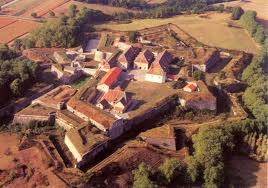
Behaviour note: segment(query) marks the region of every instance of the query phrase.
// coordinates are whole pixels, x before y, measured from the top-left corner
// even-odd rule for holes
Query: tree
[[[128,33],[129,41],[133,43],[136,42],[137,34],[137,32],[133,31],[131,31]]]
[[[205,179],[204,187],[209,188],[217,188],[223,183],[224,171],[224,166],[223,162],[219,162],[217,165],[209,167],[204,170],[204,181]]]
[[[37,18],[37,14],[38,13],[34,12],[32,14],[31,12],[31,16],[34,18]]]
[[[190,178],[191,182],[196,182],[196,181],[200,175],[200,165],[198,161],[192,156],[189,156],[189,158],[188,156],[186,160],[187,164],[187,174]]]
[[[150,174],[151,176],[151,171],[149,167],[146,164],[142,162],[138,167],[138,169],[133,171],[134,179],[133,188],[153,188],[155,187],[151,180],[149,178]]]
[[[265,38],[265,32],[263,26],[262,27],[259,23],[256,29],[256,31],[254,35],[254,38],[256,42],[262,44],[264,42]]]
[[[243,15],[244,11],[240,6],[237,6],[232,8],[232,12],[231,19],[235,20],[239,20],[242,15]]]
[[[22,93],[22,83],[21,79],[18,78],[16,79],[11,83],[10,88],[14,96],[20,96]]]
[[[172,159],[166,159],[165,161],[159,168],[160,173],[162,174],[165,179],[165,182],[168,184],[176,177],[183,174],[184,167],[182,163],[176,159],[170,158]]]
[[[77,9],[77,5],[75,4],[71,4],[69,7],[69,16],[72,18],[76,17]]]
[[[16,39],[14,42],[14,49],[17,51],[21,50],[22,44],[22,40],[20,39]]]
[[[204,73],[202,71],[198,70],[196,70],[195,72],[194,70],[193,76],[195,80],[202,80],[204,76]]]

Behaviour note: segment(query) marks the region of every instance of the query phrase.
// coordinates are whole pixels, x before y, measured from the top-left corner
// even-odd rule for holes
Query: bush
[[[153,183],[149,178],[150,174],[151,176],[151,171],[149,167],[144,163],[141,163],[138,168],[138,169],[133,171],[134,179],[133,188],[153,188],[155,187]]]
[[[34,18],[37,18],[37,13],[33,12],[32,14],[31,12],[31,16]]]
[[[202,71],[198,70],[196,70],[195,72],[194,70],[193,76],[195,80],[202,80],[204,77],[204,73]]]
[[[164,163],[159,167],[159,170],[161,174],[164,178],[164,183],[167,184],[171,183],[175,178],[177,179],[178,177],[183,175],[184,174],[184,170],[185,168],[183,164],[179,161],[176,159],[172,159],[172,158],[170,159],[166,159]]]
[[[137,32],[133,31],[131,31],[128,33],[129,41],[133,43],[136,42],[137,34]]]
[[[244,11],[240,6],[239,6],[232,8],[232,12],[231,19],[235,20],[239,20],[242,15],[243,15]]]

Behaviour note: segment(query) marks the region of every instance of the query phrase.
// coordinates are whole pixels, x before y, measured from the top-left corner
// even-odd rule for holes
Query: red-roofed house
[[[127,93],[119,89],[113,89],[115,90],[110,90],[106,93],[104,95],[101,99],[97,105],[97,107],[102,108],[100,109],[111,108],[116,112],[119,113],[124,113],[132,102],[131,96]]]
[[[118,61],[118,66],[123,69],[128,69],[132,67],[133,66],[133,62],[138,54],[139,54],[140,50],[139,48],[133,47],[132,46],[127,49],[119,56]]]
[[[113,85],[117,82],[120,77],[122,70],[120,68],[116,67],[115,67],[111,69],[110,70],[110,71],[106,73],[106,75],[102,78],[97,87],[97,89],[102,91],[106,93],[107,91],[108,93],[109,89],[111,89]]]
[[[154,59],[154,54],[150,51],[147,49],[145,50],[138,55],[134,62],[134,68],[137,69],[148,70],[150,66]]]

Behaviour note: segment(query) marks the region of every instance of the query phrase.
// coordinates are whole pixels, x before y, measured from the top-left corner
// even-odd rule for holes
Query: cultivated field
[[[47,1],[39,0],[21,0],[3,9],[4,12],[9,15],[14,15],[18,16],[31,17],[31,15],[33,12],[37,13],[37,16],[41,16],[40,17],[46,14],[51,10],[53,10],[58,7],[70,1],[71,0],[45,0]]]
[[[246,1],[234,1],[223,3],[226,6],[240,6],[245,10],[255,10],[257,12],[257,16],[260,22],[264,24],[267,28],[268,26],[268,1],[266,0],[248,0]]]
[[[4,17],[0,17],[0,29],[17,21],[15,18]]]
[[[123,24],[107,23],[96,26],[96,28],[100,28],[124,31],[137,30],[161,25],[169,23],[172,23],[177,25],[192,36],[198,40],[208,45],[224,48],[230,49],[241,50],[249,52],[256,53],[259,48],[252,38],[248,35],[247,31],[242,28],[236,27],[228,27],[228,23],[230,20],[230,15],[225,13],[210,13],[206,16],[192,15],[186,15],[165,19],[151,19],[135,20],[129,24]]]
[[[0,188],[6,181],[7,183],[2,187],[18,187],[22,188],[33,187],[66,187],[64,183],[49,169],[49,161],[44,151],[35,146],[30,148],[19,151],[18,144],[19,146],[19,141],[17,135],[5,133],[0,133],[0,165],[1,169],[0,176]]]
[[[117,13],[121,13],[129,11],[131,11],[124,8],[108,6],[99,4],[92,4],[84,3],[72,0],[70,1],[60,6],[59,6],[53,10],[56,15],[57,16],[61,14],[61,13],[65,13],[67,12],[70,5],[73,4],[77,5],[78,9],[82,9],[80,8],[85,7],[95,10],[99,10],[106,14],[113,15],[111,14]]]
[[[1,32],[0,39],[0,43],[9,43],[16,39],[17,38],[21,37],[27,34],[40,25],[39,24],[39,23],[33,21],[19,20],[12,22],[14,23],[8,24],[8,19],[4,18],[4,22],[2,23],[6,22],[6,25],[1,27],[0,25],[0,34]],[[0,16],[0,24],[1,26],[1,21],[2,19]],[[12,18],[9,22],[9,23],[13,21],[13,19]]]

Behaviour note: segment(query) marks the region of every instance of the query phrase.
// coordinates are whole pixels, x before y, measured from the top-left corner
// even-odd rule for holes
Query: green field
[[[210,13],[201,17],[198,15],[186,15],[165,19],[152,19],[134,20],[132,23],[126,24],[104,23],[106,24],[97,25],[96,28],[101,29],[103,28],[108,29],[123,31],[136,30],[157,26],[169,23],[175,24],[187,32],[192,36],[201,42],[208,45],[213,46],[230,49],[241,50],[248,52],[255,53],[258,51],[259,47],[248,34],[246,30],[242,28],[236,27],[228,27],[228,23],[230,20],[230,15],[223,13]]]

